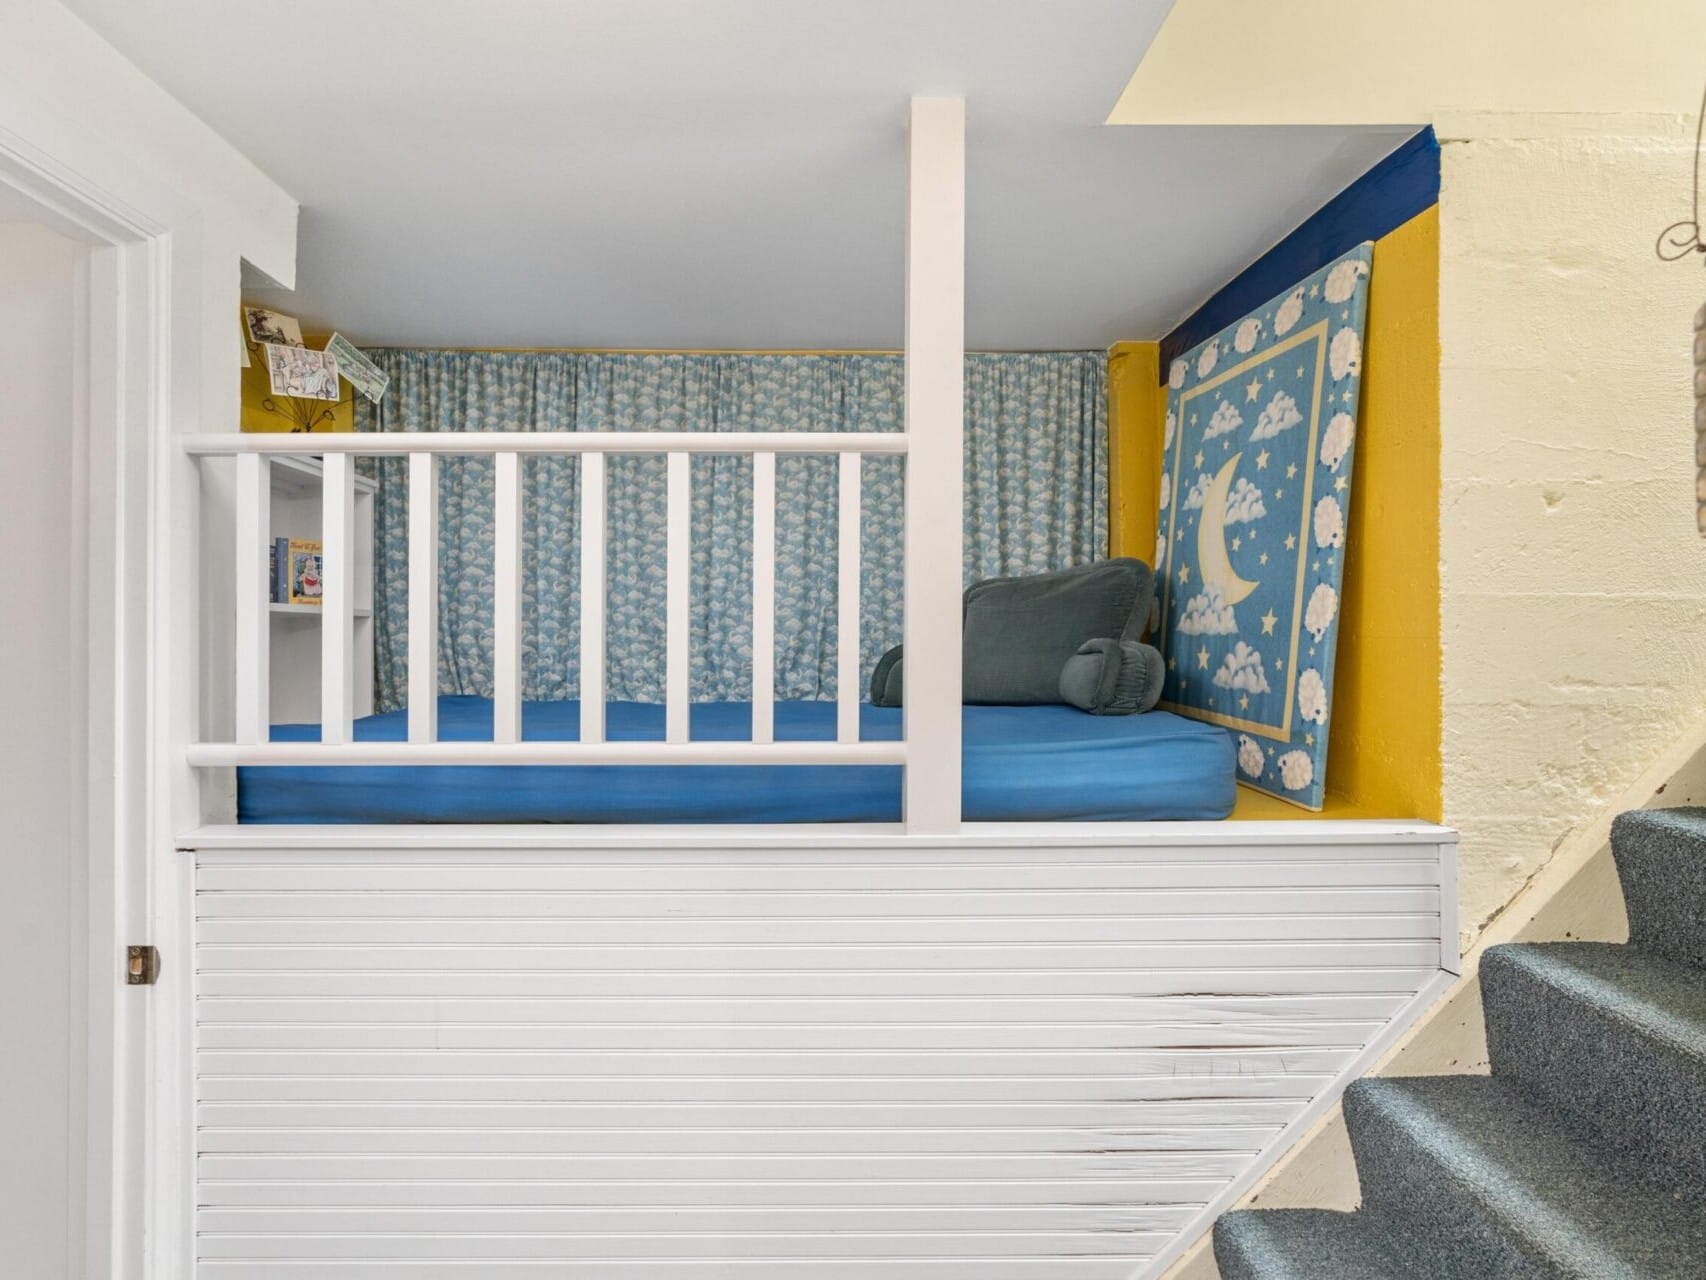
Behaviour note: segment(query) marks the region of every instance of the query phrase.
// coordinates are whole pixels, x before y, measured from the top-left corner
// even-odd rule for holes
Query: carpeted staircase
[[[1363,1194],[1359,1211],[1253,1210],[1225,1214],[1215,1226],[1214,1249],[1222,1280],[1628,1280],[1706,1280],[1706,808],[1624,813],[1613,826],[1612,847],[1631,925],[1629,944],[1568,943],[1491,947],[1479,967],[1492,1075],[1364,1079],[1348,1088],[1343,1103]]]

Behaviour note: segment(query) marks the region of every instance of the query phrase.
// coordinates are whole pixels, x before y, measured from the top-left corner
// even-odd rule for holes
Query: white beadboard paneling
[[[1441,860],[1433,846],[1404,839],[1292,845],[950,842],[663,839],[655,849],[578,834],[553,847],[368,842],[342,848],[292,833],[197,852],[197,1127],[200,1276],[224,1280],[550,1276],[1000,1280],[1131,1279],[1275,1146],[1439,972]]]

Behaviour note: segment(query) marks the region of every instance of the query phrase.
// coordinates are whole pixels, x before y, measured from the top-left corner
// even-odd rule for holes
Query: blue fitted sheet
[[[238,770],[239,821],[246,823],[764,823],[893,822],[901,819],[901,768],[894,766],[427,766],[243,767]],[[968,821],[1027,821],[1217,819],[1228,816],[1234,804],[1234,744],[1226,730],[1165,712],[1099,718],[1067,706],[968,706],[963,709],[963,817]],[[834,740],[836,708],[833,702],[778,702],[774,733],[778,740]],[[450,741],[491,740],[492,714],[489,699],[444,695],[439,706],[439,738]],[[691,737],[696,740],[746,740],[751,736],[749,703],[705,703],[691,708]],[[664,740],[664,709],[661,705],[617,702],[607,706],[607,738],[612,741]],[[526,703],[522,729],[525,740],[575,740],[578,736],[578,702]],[[359,719],[354,727],[357,741],[405,741],[407,715],[400,711]],[[901,710],[866,705],[860,708],[863,740],[897,740],[901,735]],[[318,741],[318,725],[279,725],[272,728],[273,741]]]

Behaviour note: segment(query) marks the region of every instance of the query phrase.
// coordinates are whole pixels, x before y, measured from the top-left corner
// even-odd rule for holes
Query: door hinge
[[[130,945],[127,950],[126,975],[127,985],[154,985],[158,979],[160,964],[160,956],[156,947],[148,945]]]

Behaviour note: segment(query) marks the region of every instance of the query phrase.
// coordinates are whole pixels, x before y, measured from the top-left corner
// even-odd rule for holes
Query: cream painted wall
[[[81,735],[74,715],[80,567],[75,553],[73,460],[76,453],[73,401],[75,296],[82,247],[34,224],[0,222],[0,435],[6,440],[7,462],[0,470],[0,547],[6,548],[3,601],[0,605],[0,669],[8,673],[5,715],[0,716],[0,776],[5,778],[5,822],[0,844],[0,932],[20,971],[0,987],[0,1020],[5,1047],[0,1116],[0,1240],[5,1241],[5,1273],[35,1280],[64,1280],[81,1274],[81,1159],[84,957]]]

